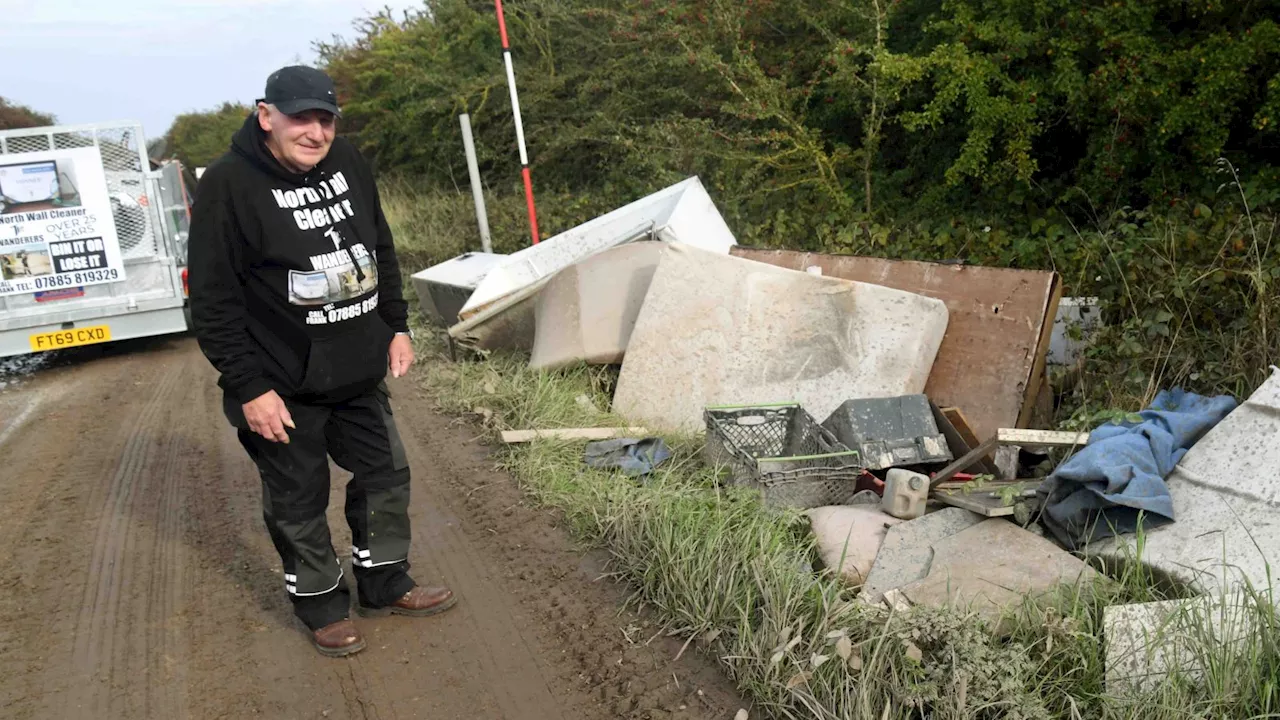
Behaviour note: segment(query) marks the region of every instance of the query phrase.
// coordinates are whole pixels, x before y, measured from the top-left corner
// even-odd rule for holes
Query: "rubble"
[[[1027,598],[1052,591],[1060,586],[1092,581],[1100,575],[1086,564],[1047,540],[1002,519],[989,519],[932,543],[932,560],[925,578],[896,588],[913,605],[952,606],[975,612],[993,624],[997,623],[1006,609],[1019,605]]]
[[[697,431],[705,407],[723,404],[773,403],[785,400],[797,401],[814,416],[828,416],[845,398],[911,395],[923,390],[947,324],[946,306],[940,301],[884,287],[822,277],[672,243],[662,257],[630,339],[615,395],[615,411],[630,419],[662,430]]]
[[[954,535],[985,520],[983,516],[958,508],[946,508],[913,520],[894,525],[887,533],[861,592],[860,599],[873,604],[881,601],[887,591],[921,580],[928,575],[933,557],[933,545],[944,538]]]
[[[1105,678],[1107,693],[1119,696],[1135,696],[1154,691],[1175,672],[1187,681],[1197,682],[1203,680],[1208,667],[1215,667],[1219,672],[1230,671],[1231,664],[1227,659],[1230,655],[1245,656],[1249,639],[1257,637],[1261,610],[1254,599],[1242,592],[1225,595],[1106,607],[1103,613],[1103,635],[1105,642]]]
[[[874,505],[850,505],[846,506],[826,506],[807,510],[819,555],[826,567],[841,575],[852,584],[859,585],[866,581],[889,529],[902,521],[884,514]]]

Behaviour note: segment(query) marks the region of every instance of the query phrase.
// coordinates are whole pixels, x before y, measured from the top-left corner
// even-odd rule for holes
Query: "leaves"
[[[920,663],[923,661],[923,652],[919,647],[910,641],[903,641],[905,656],[913,662]]]
[[[251,111],[250,107],[232,103],[225,103],[218,108],[209,111],[189,113],[177,116],[164,137],[167,156],[176,156],[185,167],[193,168],[206,166],[229,150],[231,136],[238,131]]]

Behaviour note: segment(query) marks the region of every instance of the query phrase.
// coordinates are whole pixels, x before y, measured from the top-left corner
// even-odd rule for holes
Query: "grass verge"
[[[918,608],[894,613],[857,602],[854,591],[818,566],[806,519],[798,513],[767,508],[750,492],[719,487],[713,472],[699,462],[697,440],[672,438],[674,457],[645,481],[587,468],[582,461],[583,443],[543,441],[503,449],[499,459],[538,503],[559,513],[576,538],[611,552],[614,572],[634,588],[634,599],[657,612],[670,632],[718,658],[732,678],[757,704],[753,717],[802,718],[1135,718],[1264,717],[1274,709],[1277,633],[1269,602],[1248,605],[1254,635],[1228,648],[1208,617],[1186,641],[1195,667],[1209,668],[1204,678],[1176,673],[1145,696],[1123,699],[1105,695],[1102,613],[1107,605],[1167,599],[1167,590],[1134,563],[1106,587],[1080,587],[1012,609],[997,633],[974,614],[955,609]],[[555,373],[530,371],[522,355],[496,356],[485,362],[449,363],[436,340],[423,338],[421,380],[446,412],[471,415],[491,429],[623,424],[608,413],[609,370],[583,367]]]

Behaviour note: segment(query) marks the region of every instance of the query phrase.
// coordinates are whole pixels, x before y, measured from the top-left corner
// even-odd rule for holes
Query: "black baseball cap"
[[[288,115],[292,115],[313,109],[325,110],[339,117],[341,116],[333,81],[325,72],[311,67],[298,65],[282,68],[271,74],[267,80],[264,97],[259,101],[273,105],[282,112]]]

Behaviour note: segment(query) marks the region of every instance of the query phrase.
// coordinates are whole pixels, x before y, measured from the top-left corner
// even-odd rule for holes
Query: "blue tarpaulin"
[[[670,450],[663,440],[655,437],[642,439],[624,438],[592,442],[587,445],[585,452],[585,462],[590,467],[600,469],[620,469],[629,476],[647,475],[671,456]]]
[[[1165,479],[1190,447],[1238,406],[1231,396],[1206,397],[1176,389],[1160,392],[1149,409],[1140,412],[1141,423],[1105,423],[1091,433],[1088,445],[1061,464],[1040,489],[1044,499],[1042,522],[1067,548],[1076,549],[1089,542],[1119,534],[1137,532],[1141,512],[1143,526],[1153,527],[1174,521],[1173,503]]]

